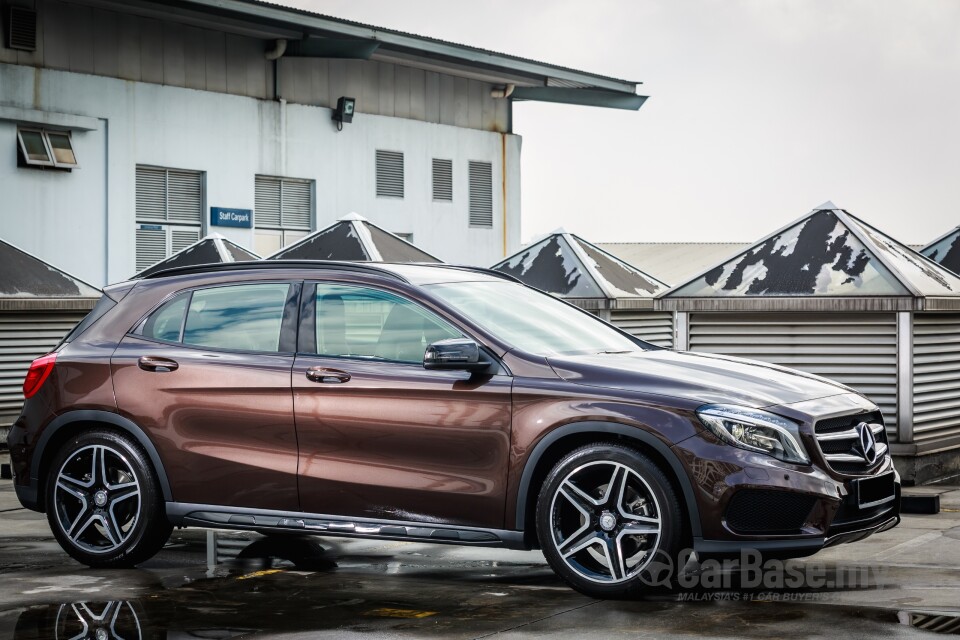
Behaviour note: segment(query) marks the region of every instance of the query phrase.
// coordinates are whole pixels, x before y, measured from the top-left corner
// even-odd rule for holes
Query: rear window
[[[103,294],[94,307],[63,339],[57,346],[55,350],[66,344],[68,344],[81,335],[87,329],[117,304],[114,300]]]

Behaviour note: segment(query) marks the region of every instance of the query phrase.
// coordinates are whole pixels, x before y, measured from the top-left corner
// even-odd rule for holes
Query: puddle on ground
[[[0,637],[24,640],[59,638],[102,640],[137,640],[180,637],[226,639],[259,634],[309,634],[310,638],[367,635],[414,638],[433,637],[475,638],[514,629],[531,636],[631,638],[637,637],[702,638],[718,635],[743,638],[794,637],[932,637],[931,632],[960,635],[960,618],[939,613],[855,607],[811,601],[802,596],[817,596],[830,589],[745,590],[734,574],[733,589],[663,592],[640,601],[594,601],[567,588],[543,563],[472,560],[454,555],[380,552],[376,549],[322,548],[314,540],[258,539],[238,552],[236,558],[212,571],[170,573],[176,549],[172,547],[154,569],[50,575],[46,580],[68,581],[90,576],[118,587],[136,585],[136,598],[51,591],[49,597],[60,601],[0,612]],[[844,588],[872,589],[878,586],[871,579]]]

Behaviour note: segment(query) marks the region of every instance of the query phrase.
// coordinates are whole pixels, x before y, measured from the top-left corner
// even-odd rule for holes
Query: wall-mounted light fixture
[[[355,110],[355,99],[351,97],[340,97],[337,102],[337,106],[332,116],[332,119],[337,122],[337,130],[341,131],[344,122],[348,123],[352,122],[352,118]]]

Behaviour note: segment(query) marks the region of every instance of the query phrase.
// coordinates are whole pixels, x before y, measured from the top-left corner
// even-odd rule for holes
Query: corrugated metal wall
[[[34,359],[48,352],[86,315],[86,311],[74,312],[0,312],[0,426],[11,425],[19,415],[23,400],[22,391],[23,381],[30,364]]]
[[[674,348],[674,327],[673,314],[669,312],[659,312],[628,310],[612,310],[610,319],[611,323],[635,336],[661,347]]]
[[[914,437],[917,442],[950,435],[960,434],[960,313],[915,313],[914,318]]]
[[[173,22],[56,0],[38,0],[37,51],[27,52],[0,47],[0,62],[40,67],[266,99],[275,99],[275,65],[263,56],[271,41]],[[509,131],[509,101],[490,97],[491,85],[479,81],[377,61],[307,58],[280,58],[280,95],[290,102],[333,108],[340,96],[356,97],[356,112],[398,117],[490,131]]]
[[[689,350],[755,359],[794,368],[836,380],[865,394],[881,407],[890,439],[895,439],[897,374],[896,319],[894,313],[691,313],[689,323]]]

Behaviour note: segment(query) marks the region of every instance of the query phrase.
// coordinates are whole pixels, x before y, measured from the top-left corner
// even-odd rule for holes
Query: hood
[[[756,408],[787,404],[850,392],[849,388],[831,380],[771,364],[727,356],[666,350],[653,350],[620,354],[598,354],[571,356],[551,356],[548,360],[556,373],[569,382],[595,387],[634,391],[683,399],[698,403],[718,403],[737,404]]]

